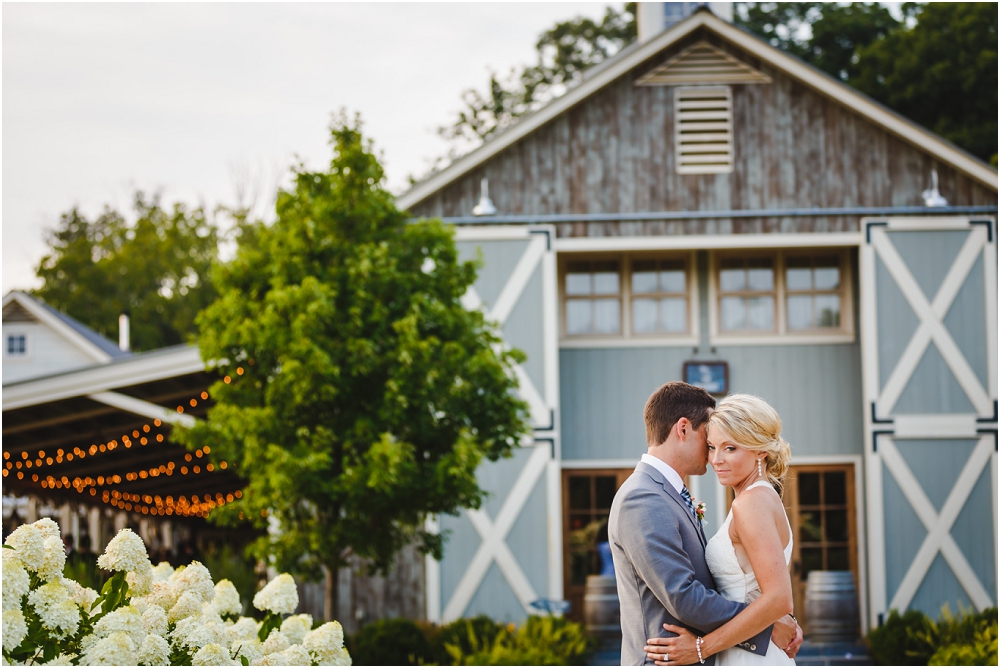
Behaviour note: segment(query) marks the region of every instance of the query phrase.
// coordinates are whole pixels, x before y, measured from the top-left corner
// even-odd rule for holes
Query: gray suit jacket
[[[711,632],[739,613],[747,604],[727,600],[715,591],[715,583],[705,560],[706,540],[701,527],[679,494],[660,472],[650,465],[641,462],[617,493],[612,504],[608,528],[621,608],[622,643],[621,666],[651,664],[643,650],[647,638],[673,635],[663,629],[662,623],[683,626],[700,636]],[[764,656],[772,632],[770,627],[756,637],[740,644],[745,650]],[[714,657],[709,657],[706,663],[714,663]]]

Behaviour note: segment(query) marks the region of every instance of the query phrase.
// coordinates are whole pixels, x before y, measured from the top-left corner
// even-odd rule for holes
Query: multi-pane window
[[[6,351],[8,356],[22,356],[26,354],[26,335],[21,334],[19,335],[8,335],[7,340],[7,347]]]
[[[787,327],[790,331],[823,328],[839,328],[841,323],[841,274],[839,258],[835,256],[820,256],[818,257],[787,257],[786,262]]]
[[[721,260],[719,275],[719,301],[720,323],[722,332],[759,331],[775,331],[775,310],[776,296],[774,259],[769,257],[752,257],[750,258],[725,258]]]
[[[767,334],[796,337],[833,336],[838,339],[852,336],[851,297],[847,251],[837,250],[804,251],[798,249],[772,251],[766,255],[757,250],[740,255],[730,251],[721,252],[714,260],[714,278],[715,304],[713,333],[723,336],[746,336],[767,341]]]
[[[842,470],[803,472],[798,474],[798,482],[799,544],[803,580],[811,570],[850,570],[850,540],[846,472]]]
[[[567,260],[562,269],[561,282],[563,302],[563,334],[567,337],[677,338],[683,335],[690,335],[695,328],[692,315],[691,255],[655,256],[647,252],[583,260]]]
[[[683,333],[688,331],[688,302],[686,266],[684,260],[635,260],[632,264],[631,283],[632,305],[632,331],[637,334],[672,333]]]
[[[565,277],[566,315],[566,332],[570,335],[596,334],[601,335],[621,333],[621,311],[620,262],[613,261],[574,261],[568,263]]]
[[[563,472],[563,486],[564,596],[570,603],[569,617],[582,621],[583,605],[587,576],[601,574],[602,561],[600,544],[608,541],[607,532],[607,523],[613,499],[618,489],[633,471],[632,469],[604,469],[600,470],[569,470]]]

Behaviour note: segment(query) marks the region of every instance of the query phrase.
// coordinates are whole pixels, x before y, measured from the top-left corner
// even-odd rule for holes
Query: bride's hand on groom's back
[[[795,657],[803,641],[803,637],[802,630],[797,623],[794,617],[787,615],[777,621],[774,625],[772,633],[772,642],[783,651],[791,658]]]
[[[648,658],[658,666],[671,666],[697,664],[699,660],[696,645],[696,637],[689,631],[682,627],[667,624],[663,624],[664,630],[678,634],[674,637],[660,637],[647,639],[647,644],[644,648]]]

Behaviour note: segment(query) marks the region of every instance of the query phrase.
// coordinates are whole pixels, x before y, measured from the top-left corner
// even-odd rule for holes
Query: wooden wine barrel
[[[621,636],[620,613],[620,606],[615,578],[599,575],[591,575],[587,577],[583,606],[585,626],[588,634],[607,643],[620,642]]]
[[[852,571],[811,571],[808,576],[806,588],[805,603],[809,631],[808,638],[812,643],[854,642],[859,636],[859,604]]]

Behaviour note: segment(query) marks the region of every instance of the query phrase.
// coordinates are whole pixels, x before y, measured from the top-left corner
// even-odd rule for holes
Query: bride
[[[664,624],[665,629],[679,635],[669,638],[647,639],[646,656],[660,666],[689,665],[714,656],[716,665],[795,665],[794,661],[771,642],[764,657],[734,646],[758,633],[793,610],[792,591],[788,567],[792,549],[792,533],[780,497],[774,488],[786,475],[790,458],[790,446],[781,436],[782,423],[776,411],[762,399],[751,395],[737,394],[724,398],[709,418],[707,438],[710,462],[721,484],[732,487],[736,495],[729,514],[718,532],[707,544],[705,556],[720,594],[729,599],[750,604],[728,623],[701,638],[681,627]]]

